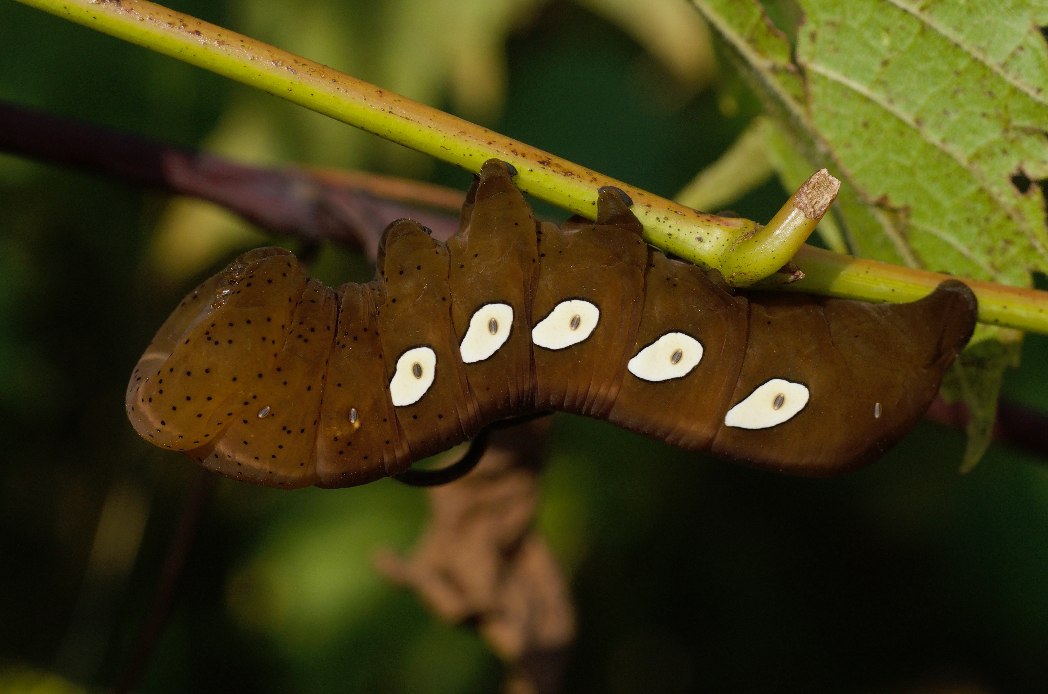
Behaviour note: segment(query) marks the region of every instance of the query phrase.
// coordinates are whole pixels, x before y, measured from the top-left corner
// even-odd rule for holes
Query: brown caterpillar
[[[958,281],[945,282],[923,300],[895,306],[807,296],[735,295],[715,274],[669,258],[642,242],[641,227],[616,189],[600,190],[596,223],[574,220],[560,227],[536,221],[503,162],[486,162],[467,197],[459,230],[446,244],[433,239],[415,221],[397,220],[383,233],[375,281],[331,289],[308,277],[292,254],[272,247],[250,251],[189,294],[163,325],[132,373],[126,397],[127,414],[138,433],[159,447],[182,451],[206,467],[234,478],[272,486],[349,486],[402,472],[417,460],[471,438],[486,424],[511,416],[554,410],[593,416],[688,449],[705,450],[758,466],[799,474],[829,474],[871,460],[904,435],[925,412],[947,368],[972,334],[977,306],[972,292]]]

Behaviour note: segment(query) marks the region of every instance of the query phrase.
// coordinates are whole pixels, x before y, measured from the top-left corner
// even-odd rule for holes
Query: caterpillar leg
[[[533,223],[532,211],[523,195],[511,180],[517,174],[516,169],[509,164],[497,159],[490,159],[483,164],[481,170],[476,176],[467,194],[460,216],[460,233],[468,233],[472,228],[481,234],[490,233],[484,230],[504,230],[499,224],[508,224],[510,228],[520,224]]]
[[[598,189],[597,214],[596,224],[603,225],[613,225],[634,231],[640,235],[642,226],[630,209],[633,204],[632,200],[623,190],[610,186],[606,186]]]

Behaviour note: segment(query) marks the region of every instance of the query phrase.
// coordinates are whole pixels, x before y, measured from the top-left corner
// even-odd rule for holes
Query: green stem
[[[794,258],[804,246],[803,241],[810,235],[833,201],[839,190],[840,182],[823,169],[811,176],[788,200],[770,222],[746,240],[753,252],[769,259],[774,267],[782,268]],[[749,285],[764,278],[746,274],[749,268],[737,263],[738,256],[733,252],[722,262],[721,271],[729,282],[738,286]],[[746,281],[737,281],[741,275]],[[794,243],[799,238],[801,243]]]
[[[730,281],[746,284],[774,273],[780,266],[765,251],[746,243],[761,227],[751,220],[718,217],[693,210],[365,82],[236,33],[142,0],[19,0],[26,4],[228,77],[474,172],[489,158],[499,158],[515,166],[519,173],[516,181],[523,190],[579,215],[594,218],[598,187],[615,186],[625,191],[635,203],[633,210],[643,224],[648,242],[704,267],[722,268],[730,255],[732,269]],[[785,236],[792,252],[807,239]]]
[[[872,260],[856,258],[805,245],[793,260],[804,273],[804,278],[794,283],[775,286],[779,288],[873,301],[906,302],[921,298],[950,276],[926,270],[899,266]],[[990,282],[964,279],[978,297],[980,322],[999,326],[1048,334],[1048,293],[1028,288],[1007,286]]]
[[[593,218],[598,187],[609,185],[623,189],[635,202],[633,209],[645,227],[645,237],[651,244],[696,264],[721,270],[730,283],[742,287],[773,275],[792,256],[808,277],[788,287],[799,290],[873,300],[903,301],[918,297],[946,277],[925,271],[860,260],[803,246],[805,240],[832,198],[798,200],[804,185],[766,227],[746,219],[724,218],[698,212],[341,73],[241,35],[142,0],[18,0],[26,4],[244,83],[474,172],[490,157],[513,163],[519,173],[517,183],[525,191],[575,213]],[[1048,334],[1048,293],[969,281],[979,297],[981,321]],[[826,195],[831,177],[824,177],[818,185],[806,184],[809,194]]]

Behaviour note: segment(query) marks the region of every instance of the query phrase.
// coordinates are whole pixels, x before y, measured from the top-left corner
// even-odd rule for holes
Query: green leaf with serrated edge
[[[845,4],[823,0],[799,0],[806,19],[798,29],[797,59],[804,89],[784,89],[777,79],[786,69],[780,64],[771,72],[764,53],[769,42],[779,41],[775,55],[784,57],[785,34],[752,19],[764,16],[758,2],[694,1],[743,62],[742,69],[780,120],[780,131],[768,139],[784,183],[795,186],[800,158],[814,168],[826,166],[844,181],[834,212],[853,251],[858,255],[1015,284],[1028,284],[1030,270],[1044,270],[1048,260],[1043,198],[1037,185],[1016,187],[1013,175],[1036,179],[1048,175],[1048,112],[1045,89],[1048,84],[1048,52],[1038,28],[1048,20],[1048,2],[971,3],[858,0]],[[965,468],[970,468],[989,442],[1002,371],[1016,360],[1021,339],[1014,333],[983,326],[977,331],[968,352],[948,381],[945,393],[963,398],[971,413]]]

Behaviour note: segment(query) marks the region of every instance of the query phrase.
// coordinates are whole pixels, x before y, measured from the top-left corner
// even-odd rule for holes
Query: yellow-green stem
[[[876,301],[905,302],[921,298],[951,276],[924,270],[904,267],[867,259],[860,259],[805,245],[793,259],[805,275],[803,279],[790,284],[775,284],[775,288]],[[1032,289],[1008,286],[958,277],[972,288],[979,300],[979,320],[984,323],[1048,334],[1048,293]]]
[[[272,47],[236,33],[142,0],[19,0],[27,4],[228,77],[475,172],[486,159],[497,158],[513,164],[519,172],[517,183],[524,190],[563,208],[590,218],[594,217],[598,187],[611,185],[622,189],[634,200],[634,211],[644,226],[647,238],[652,244],[703,266],[719,268],[730,253],[734,265],[746,269],[736,277],[741,284],[770,275],[779,268],[762,252],[754,252],[744,241],[760,228],[754,221],[703,214],[647,192],[303,58]],[[800,246],[804,238],[790,244]]]
[[[746,219],[723,218],[698,212],[338,72],[321,65],[235,33],[141,0],[18,0],[23,3],[234,79],[475,172],[487,158],[501,158],[517,167],[521,189],[561,207],[591,218],[595,211],[596,189],[609,184],[623,189],[635,201],[634,210],[644,225],[647,240],[657,247],[698,264],[722,270],[733,284],[743,286],[772,275],[792,253],[808,277],[788,288],[872,300],[904,301],[920,296],[946,276],[913,269],[860,260],[803,246],[803,242],[817,221],[794,204],[796,194],[766,228]],[[1048,334],[1048,294],[981,282],[969,282],[978,295],[982,321]]]
[[[766,226],[758,229],[746,242],[752,253],[760,254],[768,259],[770,265],[781,268],[793,259],[834,200],[840,187],[840,182],[823,169],[814,174],[794,193]],[[720,269],[729,283],[739,286],[747,286],[764,278],[752,273],[750,264],[733,252],[724,258]]]

